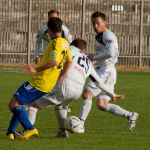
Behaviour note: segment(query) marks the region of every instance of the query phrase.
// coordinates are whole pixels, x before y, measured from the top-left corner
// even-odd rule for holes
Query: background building
[[[118,65],[130,67],[150,67],[150,4],[150,0],[83,0],[26,0],[28,1],[20,0],[0,0],[0,28],[1,32],[0,37],[0,64],[28,64],[33,62],[34,55],[34,51],[35,37],[37,32],[39,28],[47,22],[47,12],[52,9],[55,9],[59,11],[61,17],[70,30],[74,37],[81,37],[88,41],[88,52],[92,52],[94,49],[94,38],[95,34],[92,28],[91,23],[91,15],[94,11],[99,10],[103,12],[107,15],[108,27],[117,35],[119,43],[119,48],[120,54],[119,61]]]

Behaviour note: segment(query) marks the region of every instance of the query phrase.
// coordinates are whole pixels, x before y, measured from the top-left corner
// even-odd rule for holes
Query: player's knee
[[[13,109],[13,105],[11,100],[8,104],[8,107],[11,112]]]
[[[14,97],[13,96],[8,105],[8,106],[11,111],[17,106],[20,106],[17,99]]]
[[[55,106],[55,110],[61,110],[62,109],[62,105],[60,104]]]
[[[103,100],[101,100],[97,102],[97,108],[100,110],[105,111],[107,106],[107,103]]]
[[[11,107],[10,101],[8,104],[9,111]]]
[[[89,90],[85,89],[83,93],[83,99],[92,99],[93,95]]]
[[[100,110],[105,111],[106,109],[107,108],[103,105],[97,105],[97,108]]]

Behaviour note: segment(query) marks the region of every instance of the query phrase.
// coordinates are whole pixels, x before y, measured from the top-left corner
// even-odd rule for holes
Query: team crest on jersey
[[[62,48],[66,48],[65,49],[69,47],[70,46],[66,43],[64,44],[63,42],[62,47]]]

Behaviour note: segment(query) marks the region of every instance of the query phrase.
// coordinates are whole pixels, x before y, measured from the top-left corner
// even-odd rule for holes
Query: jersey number
[[[57,67],[58,69],[62,69],[62,67],[63,61],[65,57],[67,52],[64,50],[63,50],[61,54],[62,54],[62,59]]]
[[[83,57],[79,57],[77,62],[83,69],[84,67],[86,74],[88,72],[89,68],[90,61],[84,56]]]

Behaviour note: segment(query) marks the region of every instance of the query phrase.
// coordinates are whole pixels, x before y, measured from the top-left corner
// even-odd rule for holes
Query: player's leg
[[[131,112],[115,104],[113,104],[109,103],[110,98],[107,97],[109,96],[104,95],[106,96],[102,95],[104,96],[100,96],[102,97],[98,99],[100,100],[97,100],[97,105],[98,109],[111,113],[114,115],[115,115],[127,118],[129,121],[129,130],[131,131],[135,128],[137,117],[138,119],[138,113],[134,112]]]
[[[8,129],[10,130],[10,128],[14,127],[12,121],[17,118],[18,120],[26,131],[27,131],[22,137],[22,139],[27,139],[34,135],[37,135],[38,133],[38,132],[31,123],[28,118],[28,117],[27,113],[22,105],[32,103],[32,102],[45,94],[44,92],[39,91],[33,87],[32,86],[29,82],[25,82],[17,91],[12,98],[9,104],[9,107],[12,112],[14,116],[13,119],[11,119],[10,125]],[[8,135],[13,133],[9,133],[8,131]],[[13,130],[15,130],[14,128]]]
[[[132,131],[136,124],[136,121],[138,117],[138,113],[134,113],[127,110],[123,108],[122,108],[119,106],[118,105],[109,103],[110,99],[110,97],[106,95],[102,92],[103,93],[99,93],[101,94],[97,96],[98,102],[97,100],[97,105],[99,109],[106,111],[118,116],[126,117],[129,121],[129,130]],[[114,87],[116,83],[116,78],[117,74],[116,70],[114,66],[110,65],[111,66],[106,67],[105,71],[102,73],[104,77],[104,79],[103,79],[110,89],[110,90],[114,91]]]
[[[61,104],[62,105],[57,105],[55,109],[57,121],[58,121],[59,130],[58,135],[60,137],[68,137],[68,133],[66,129],[65,130],[64,122],[67,117],[68,107],[71,102],[79,98],[81,95],[83,88],[84,87],[73,80],[67,80],[67,79],[62,82],[64,83],[58,84],[58,87],[56,89],[56,96],[59,102],[60,100]]]
[[[27,112],[28,116],[29,119],[32,125],[34,125],[36,118],[36,114],[37,116],[38,109],[29,105],[30,106],[26,106],[25,108]]]
[[[14,134],[17,126],[19,122],[20,122],[24,129],[27,130],[34,130],[34,128],[28,119],[27,113],[26,112],[23,106],[19,104],[18,100],[13,96],[9,104],[9,107],[13,114],[12,118],[9,125],[7,132],[8,137],[13,140],[14,138]]]
[[[92,105],[92,101],[93,95],[88,89],[85,89],[83,93],[83,103],[80,110],[79,118],[83,121],[85,121],[87,117],[91,110]]]
[[[56,93],[52,92],[54,93],[49,93],[41,97],[37,100],[34,103],[34,107],[38,107],[36,108],[41,109],[49,107],[55,106],[55,111],[58,124],[59,129],[58,136],[61,137],[68,137],[68,134],[64,127],[64,120],[67,116],[68,108],[67,103],[66,105],[62,105],[60,104],[61,102],[57,100],[58,99],[55,97],[59,97],[57,95],[57,93]],[[29,113],[31,113],[31,117],[33,112],[33,111]]]
[[[66,137],[64,138],[69,137],[69,135],[65,128],[64,123],[64,122],[67,117],[68,110],[67,112],[68,108],[66,104],[66,106],[64,105],[63,105],[59,104],[61,105],[56,105],[55,108],[55,112],[57,120],[59,130],[57,136],[60,137]]]
[[[115,104],[113,104],[109,103],[110,97],[106,95],[101,95],[97,101],[97,106],[99,110],[101,110],[109,112],[115,115],[125,117],[129,117],[130,113],[130,112],[126,110]]]
[[[87,86],[83,93],[83,103],[81,107],[79,117],[81,121],[81,127],[79,133],[83,133],[85,132],[84,125],[85,121],[87,118],[91,110],[92,104],[92,100],[93,96],[99,95],[98,94],[102,91],[98,88],[97,87],[94,82],[90,81]]]
[[[29,105],[24,106],[25,109],[28,115],[28,118],[32,125],[36,124],[35,123],[37,113],[40,108],[38,107],[36,103],[32,102],[34,103],[32,103]],[[24,134],[25,130],[24,128],[23,130],[19,132],[15,132],[15,136],[18,138],[22,136]]]
[[[36,119],[36,115],[38,111],[38,110],[48,107],[53,106],[58,104],[58,100],[57,102],[55,95],[50,93],[47,94],[41,97],[40,98],[29,105],[25,107],[28,114],[28,117],[30,121],[32,124],[32,125],[34,124]]]
[[[19,123],[19,122],[16,116],[14,115],[13,115],[10,121],[7,131],[7,135],[9,139],[14,140],[16,136],[15,135],[15,131]]]
[[[127,109],[124,109],[119,106],[118,105],[109,103],[109,102],[111,98],[109,96],[105,95],[105,93],[101,92],[103,93],[100,93],[97,97],[97,107],[101,110],[109,112],[115,115],[125,117],[130,120],[132,120],[133,121],[129,121],[129,127],[130,131],[135,127],[136,121],[138,117],[138,114],[136,113],[131,112],[126,110]],[[100,75],[103,79],[103,82],[104,80],[105,84],[107,84],[111,91],[114,91],[114,87],[116,83],[116,79],[117,73],[115,67],[113,65],[109,65],[104,68],[104,71],[100,71]],[[132,119],[131,118],[131,116],[133,116]]]

